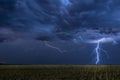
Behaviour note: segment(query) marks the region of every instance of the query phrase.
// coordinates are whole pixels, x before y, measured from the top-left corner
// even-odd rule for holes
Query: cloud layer
[[[59,38],[65,40],[67,40],[72,39],[75,33],[74,32],[78,30],[81,30],[81,28],[101,28],[107,27],[107,28],[111,27],[115,27],[119,28],[120,22],[120,1],[118,0],[1,0],[0,3],[0,27],[6,29],[10,29],[14,32],[25,33],[29,34],[33,36],[34,34],[35,39],[42,40],[47,40],[55,38]]]

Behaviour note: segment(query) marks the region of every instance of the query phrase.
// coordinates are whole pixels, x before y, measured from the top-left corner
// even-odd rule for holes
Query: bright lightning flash
[[[95,47],[96,55],[96,64],[98,64],[100,60],[100,42],[98,42],[96,48]]]
[[[96,46],[94,50],[95,54],[96,54],[95,59],[95,61],[96,59],[95,64],[99,64],[101,60],[100,57],[101,59],[101,54],[105,53],[104,54],[109,58],[109,54],[108,56],[107,51],[103,50],[101,47],[102,44],[105,43],[113,43],[115,45],[116,44],[120,44],[116,41],[120,40],[120,32],[118,32],[118,33],[114,35],[115,34],[100,34],[100,33],[95,31],[91,29],[87,29],[85,32],[84,30],[79,32],[76,34],[74,39],[72,40],[76,43],[83,42],[84,43],[95,44]]]
[[[100,48],[100,43],[110,42],[113,41],[111,42],[116,43],[116,41],[112,38],[101,38],[101,39],[93,41],[93,43],[96,43],[97,45],[95,49],[96,57],[96,64],[99,64],[100,60],[100,51],[102,51],[106,52]]]

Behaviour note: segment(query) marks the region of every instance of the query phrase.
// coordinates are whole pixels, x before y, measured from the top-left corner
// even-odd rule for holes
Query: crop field
[[[25,65],[1,65],[0,68],[0,80],[120,80],[120,66],[118,65],[29,65],[31,66]]]

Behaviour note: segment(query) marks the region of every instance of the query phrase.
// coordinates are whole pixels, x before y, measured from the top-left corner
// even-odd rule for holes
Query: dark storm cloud
[[[0,27],[7,24],[9,17],[10,19],[11,14],[14,10],[15,5],[14,7],[15,1],[16,0],[0,0]]]
[[[119,16],[118,14],[120,13],[115,11],[119,11],[119,6],[114,6],[116,5],[116,1],[114,0],[115,1],[111,0],[78,0],[80,1],[75,1],[77,2],[73,4],[69,11],[69,16],[73,16],[71,17],[73,21],[69,23],[71,24],[68,26],[75,27],[73,28],[78,27],[91,27],[89,28],[96,27],[117,27],[119,26],[119,22],[116,20],[115,19],[117,18],[113,17],[114,14],[115,16],[117,12],[118,13],[117,16]]]
[[[1,27],[11,28],[12,30],[23,31],[36,35],[35,37],[38,35],[37,39],[44,40],[48,40],[55,37],[62,39],[67,40],[72,38],[74,33],[70,33],[73,32],[74,30],[78,30],[82,28],[89,28],[98,27],[96,28],[103,27],[119,27],[120,23],[119,24],[120,18],[120,1],[118,0],[66,0],[67,2],[67,3],[63,3],[66,1],[62,0],[1,0],[0,3],[0,23]],[[69,1],[70,4],[68,4]]]
[[[0,54],[0,61],[5,62],[18,64],[22,63],[29,64],[29,63],[38,64],[42,63],[43,64],[81,64],[88,64],[92,59],[94,63],[95,61],[95,54],[92,54],[93,58],[90,56],[93,50],[96,46],[95,44],[80,43],[80,38],[81,33],[83,33],[82,38],[88,39],[89,37],[93,39],[100,38],[101,38],[98,33],[95,33],[89,29],[87,34],[85,34],[87,29],[97,27],[97,28],[106,27],[119,27],[120,23],[120,0],[0,0]],[[101,62],[106,63],[118,63],[120,62],[116,59],[119,59],[119,54],[114,55],[115,51],[119,52],[119,46],[107,45],[106,46],[101,44],[101,47],[110,53],[111,53],[112,58],[108,62],[107,59],[101,60]],[[60,51],[58,50],[63,50],[63,53],[65,50],[65,54],[56,54]],[[109,35],[109,31],[107,31],[106,34],[108,33]],[[86,29],[82,29],[82,28],[86,28]],[[48,42],[48,44],[46,43],[44,42]],[[104,31],[100,32],[103,33]],[[96,38],[93,37],[95,36]],[[112,46],[114,47],[109,47]]]

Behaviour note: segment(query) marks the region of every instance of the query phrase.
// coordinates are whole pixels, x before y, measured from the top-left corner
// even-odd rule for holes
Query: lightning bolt
[[[100,39],[96,41],[95,40],[96,45],[95,50],[96,56],[96,60],[95,64],[99,64],[100,60],[100,53],[102,52],[106,54],[108,58],[110,56],[106,53],[108,52],[100,48],[100,43],[103,43],[108,41],[112,41],[114,43],[112,44],[117,44],[117,40],[116,42],[113,38],[102,38]]]
[[[73,42],[77,43],[77,44],[81,42],[86,43],[93,44],[91,45],[95,44],[94,52],[95,56],[95,64],[99,64],[101,60],[102,54],[106,55],[107,58],[109,58],[109,56],[106,50],[102,49],[101,46],[102,45],[104,44],[102,43],[113,43],[115,45],[120,43],[116,41],[120,40],[120,32],[115,35],[113,34],[100,34],[96,32],[92,31],[94,32],[88,30],[88,32],[87,30],[84,34],[84,32],[79,32],[81,33],[78,32],[73,40]],[[88,35],[89,33],[89,37]]]
[[[61,49],[50,44],[46,41],[45,40],[45,45],[48,47],[55,49],[61,53],[63,53],[66,52]]]
[[[100,42],[98,42],[96,48],[95,47],[96,57],[96,63],[97,65],[100,61]]]
[[[101,52],[106,53],[107,57],[108,56],[107,52],[104,50],[100,48],[100,43],[103,43],[109,41],[110,40],[114,41],[113,40],[112,38],[102,38],[100,39],[95,41],[96,45],[95,50],[96,56],[96,60],[95,64],[99,64],[100,60],[100,54]]]
[[[96,44],[96,46],[94,50],[96,55],[96,59],[95,64],[99,64],[100,62],[100,57],[102,56],[100,56],[103,52],[109,59],[109,54],[108,56],[107,51],[103,50],[100,46],[101,43],[113,42],[113,44],[114,44],[118,43],[111,37],[103,37],[105,38],[101,38],[97,40],[88,41],[88,43]]]

